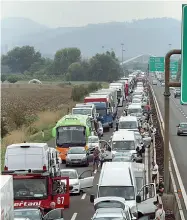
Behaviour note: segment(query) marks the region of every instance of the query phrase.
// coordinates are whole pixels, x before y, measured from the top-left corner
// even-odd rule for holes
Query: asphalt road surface
[[[97,184],[99,180],[99,178],[100,172],[98,171],[92,175],[94,175],[94,183],[93,188],[85,190],[82,195],[74,195],[70,197],[70,208],[64,211],[64,219],[73,220],[90,220],[95,212],[94,209],[93,205],[89,200],[89,195],[91,194],[95,194],[96,196],[97,188]],[[93,170],[92,164],[91,162],[89,167],[73,167],[71,168],[76,169],[79,174],[80,174],[86,170]],[[103,138],[101,139],[108,141],[110,140],[115,128],[115,125],[113,130],[111,127],[109,132],[105,132]],[[49,140],[48,145],[51,147],[55,147],[55,143],[54,139],[50,141]],[[119,108],[118,109],[118,116],[120,116],[122,114],[123,110],[123,108],[121,107]],[[61,166],[61,169],[66,169],[65,165],[63,163]]]
[[[187,122],[187,105],[181,105],[180,102],[180,98],[174,98],[173,91],[171,91],[170,102],[170,122],[169,120],[170,126],[169,125],[170,131],[169,130],[170,135],[170,141],[175,157],[179,170],[183,183],[184,187],[187,193],[187,142],[187,136],[177,136],[177,130],[176,126],[181,122]],[[164,97],[163,92],[164,94],[164,88],[159,85],[157,86],[153,86],[154,91],[158,102],[163,119],[164,119]]]

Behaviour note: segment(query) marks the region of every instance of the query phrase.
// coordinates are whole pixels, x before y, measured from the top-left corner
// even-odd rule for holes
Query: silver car
[[[187,135],[187,122],[183,122],[179,123],[179,125],[177,127],[177,134],[178,136],[183,135]]]
[[[69,148],[69,149],[67,153],[66,160],[66,166],[77,165],[82,165],[89,166],[89,160],[88,158],[89,154],[85,149],[84,147],[73,147]]]

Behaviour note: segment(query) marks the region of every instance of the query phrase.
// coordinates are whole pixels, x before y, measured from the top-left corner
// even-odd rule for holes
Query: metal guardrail
[[[174,195],[173,214],[174,212],[176,220],[186,220],[187,218],[187,195],[183,185],[181,177],[179,171],[174,155],[173,151],[171,147],[171,144],[169,143],[169,168],[170,182],[169,180],[170,185],[169,186],[170,190]],[[153,98],[154,103],[157,114],[157,116],[160,126],[163,139],[164,141],[164,121],[162,117],[160,109],[153,90],[152,86],[150,84],[151,91]]]

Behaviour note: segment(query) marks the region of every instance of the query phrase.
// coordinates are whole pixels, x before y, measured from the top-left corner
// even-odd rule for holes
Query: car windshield
[[[72,170],[72,171],[65,170],[61,170],[60,173],[61,173],[61,177],[69,177],[69,179],[77,179],[78,177],[76,171]]]
[[[132,160],[131,156],[121,157],[117,157],[115,156],[112,161],[115,162],[128,162],[132,161]]]
[[[106,115],[106,109],[97,109],[96,112],[100,115],[98,116],[102,116]]]
[[[92,136],[88,138],[88,143],[95,143],[99,142],[99,140],[97,136]]]
[[[83,147],[73,147],[69,149],[68,154],[85,154],[86,152],[85,148]]]
[[[72,110],[72,114],[76,114],[87,115],[91,115],[92,114],[91,109],[87,108],[79,108],[81,109],[77,108],[73,108]]]
[[[14,217],[17,218],[29,218],[31,220],[41,220],[41,214],[39,210],[37,209],[18,209],[14,210]]]
[[[141,103],[141,100],[139,99],[134,99],[133,98],[132,103]]]
[[[99,189],[99,197],[104,197],[109,196],[107,197],[112,197],[112,196],[125,198],[125,200],[134,200],[135,198],[134,187],[132,186],[100,186]]]
[[[135,121],[121,121],[119,124],[119,129],[137,129],[138,127],[137,122]]]
[[[70,146],[69,145],[71,144],[74,145],[76,144],[81,146],[85,146],[86,142],[86,128],[83,126],[62,126],[57,128],[57,139],[56,141],[58,146],[63,147],[67,147],[66,145]]]
[[[128,114],[129,114],[136,113],[134,114],[138,113],[142,113],[142,109],[140,108],[132,108],[128,109]]]
[[[130,141],[116,141],[112,143],[113,147],[112,146],[112,150],[118,151],[129,150],[135,150],[135,143],[136,142],[132,141],[128,140]]]
[[[36,179],[30,178],[26,179],[24,178],[22,179],[14,179],[13,182],[14,195],[14,199],[19,199],[19,200],[23,198],[26,199],[39,199],[46,198],[47,196],[47,180],[44,178]]]
[[[187,123],[181,123],[180,126],[182,128],[187,128]]]

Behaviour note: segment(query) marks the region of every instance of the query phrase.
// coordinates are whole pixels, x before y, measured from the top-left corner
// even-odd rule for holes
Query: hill
[[[99,24],[92,24],[82,27],[50,28],[28,19],[22,18],[10,18],[2,20],[2,49],[7,45],[9,49],[15,46],[31,45],[40,50],[42,54],[52,56],[59,49],[65,47],[78,47],[81,49],[83,56],[89,57],[98,52],[102,52],[102,46],[109,50],[114,49],[118,56],[121,56],[121,47],[120,45],[123,41],[125,51],[123,56],[128,57],[135,56],[139,54],[145,53],[157,55],[164,55],[169,49],[168,44],[172,44],[172,48],[180,48],[181,28],[181,22],[171,18],[158,18],[138,20],[134,20],[131,22],[115,22]]]

